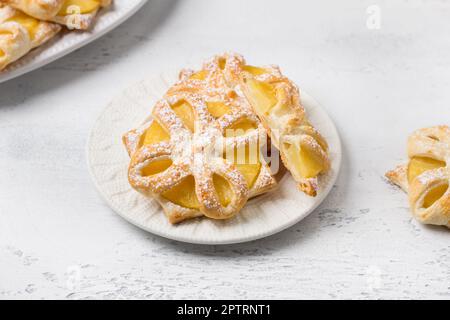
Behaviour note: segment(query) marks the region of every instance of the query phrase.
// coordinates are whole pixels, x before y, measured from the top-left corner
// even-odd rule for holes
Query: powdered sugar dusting
[[[204,63],[203,70],[205,74],[205,79],[189,79],[195,72],[187,69],[180,71],[179,80],[155,106],[151,115],[170,133],[170,141],[166,144],[144,146],[135,150],[130,164],[129,175],[131,184],[137,189],[146,188],[160,201],[167,212],[178,206],[173,204],[168,205],[166,200],[161,199],[161,193],[179,183],[189,174],[195,178],[197,196],[201,204],[200,210],[207,216],[221,219],[233,216],[242,208],[249,196],[258,194],[276,184],[269,170],[261,170],[259,182],[249,190],[242,174],[233,163],[223,158],[226,146],[240,146],[257,142],[260,136],[266,136],[266,131],[243,96],[238,94],[238,76],[243,63],[243,58],[237,55],[217,56]],[[213,183],[213,174],[218,174],[227,180],[234,194],[230,203],[225,207],[221,205]],[[165,171],[150,177],[142,177],[142,170],[149,162],[161,159],[168,156],[174,164]],[[194,132],[188,129],[172,107],[183,100],[192,108],[194,120]],[[255,129],[249,130],[240,137],[224,137],[227,128],[244,119],[252,120],[256,125]],[[217,119],[209,113],[207,105],[209,101],[224,103],[230,110]],[[129,145],[135,145],[145,131],[137,129],[126,135]],[[261,166],[267,166],[263,160]]]

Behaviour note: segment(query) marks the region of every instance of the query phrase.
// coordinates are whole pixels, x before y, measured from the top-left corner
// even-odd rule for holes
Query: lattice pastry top
[[[13,7],[24,12],[29,15],[41,20],[54,22],[65,25],[71,29],[80,29],[85,30],[89,28],[93,22],[97,13],[100,8],[109,6],[113,0],[0,0],[0,2]]]
[[[156,103],[151,116],[140,128],[131,131],[124,135],[124,142],[131,157],[128,175],[130,183],[135,189],[158,200],[162,206],[171,223],[175,223],[190,218],[204,215],[214,219],[225,219],[234,216],[245,204],[248,198],[269,191],[275,187],[276,183],[264,158],[260,156],[259,149],[265,146],[267,133],[244,98],[240,96],[224,80],[229,70],[220,63],[222,57],[215,57],[207,66],[197,73],[184,70],[180,75],[180,81],[169,89],[165,97]],[[204,79],[199,81],[199,72]]]
[[[443,225],[450,228],[450,130],[449,126],[436,126],[415,131],[408,139],[408,154],[409,160],[407,164],[399,166],[395,169],[386,173],[388,179],[399,186],[409,194],[409,200],[412,212],[415,218],[425,224]]]

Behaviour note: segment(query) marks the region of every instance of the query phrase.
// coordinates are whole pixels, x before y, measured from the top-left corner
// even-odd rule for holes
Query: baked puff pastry
[[[6,66],[22,57],[31,50],[41,45],[53,37],[59,32],[61,28],[59,25],[52,23],[40,21],[21,12],[9,6],[0,5],[0,70],[3,70]]]
[[[92,24],[98,11],[103,7],[107,7],[111,4],[112,0],[0,0],[0,2],[13,7],[24,12],[29,15],[38,19],[48,21],[55,22],[66,26],[70,29],[76,29],[85,30],[89,28]]]
[[[128,171],[129,182],[133,188],[147,196],[155,198],[161,205],[171,223],[177,223],[190,218],[204,216],[214,219],[227,219],[233,217],[246,204],[247,199],[274,189],[276,183],[264,158],[259,151],[266,143],[267,133],[247,102],[240,96],[224,81],[228,68],[221,65],[218,58],[198,72],[184,70],[180,75],[180,81],[168,90],[164,98],[156,103],[151,115],[142,126],[125,134],[123,140],[131,159]]]
[[[310,124],[300,100],[299,90],[295,84],[283,75],[277,66],[261,67],[252,66],[241,63],[236,67],[239,73],[239,79],[242,90],[256,113],[270,134],[271,140],[280,152],[281,158],[286,168],[290,171],[300,190],[311,196],[316,196],[318,189],[318,177],[329,170],[330,166],[327,143],[323,136]]]
[[[447,126],[436,126],[415,131],[409,138],[407,147],[409,160],[407,164],[399,166],[395,169],[386,173],[388,179],[408,193],[410,206],[414,217],[421,222],[426,224],[441,225],[450,228],[450,145],[450,128]]]

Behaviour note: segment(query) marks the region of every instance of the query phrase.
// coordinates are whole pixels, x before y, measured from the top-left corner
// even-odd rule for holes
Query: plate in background
[[[4,82],[34,70],[52,62],[80,48],[97,39],[118,26],[129,18],[141,8],[148,0],[114,0],[113,5],[109,8],[101,10],[95,22],[94,26],[90,31],[82,32],[70,32],[61,34],[56,37],[44,45],[32,51],[22,58],[12,64],[0,73],[0,83]]]

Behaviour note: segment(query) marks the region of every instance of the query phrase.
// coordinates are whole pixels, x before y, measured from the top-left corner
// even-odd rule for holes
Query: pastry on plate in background
[[[98,12],[102,7],[106,7],[111,4],[112,0],[0,0],[1,3],[8,5],[25,13],[39,20],[55,22],[64,25],[70,29],[76,29],[85,30],[90,28]]]
[[[0,0],[0,71],[4,70],[8,65],[16,61],[26,55],[33,49],[39,47],[52,38],[62,29],[61,26],[65,27],[69,30],[75,29],[80,30],[86,30],[91,27],[99,10],[110,5],[113,0]]]
[[[24,13],[9,6],[4,6],[0,4],[0,70],[4,69],[9,64],[19,59],[35,48],[40,46],[52,38],[61,30],[61,26],[51,22],[41,21],[25,14]]]

